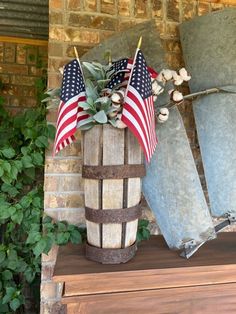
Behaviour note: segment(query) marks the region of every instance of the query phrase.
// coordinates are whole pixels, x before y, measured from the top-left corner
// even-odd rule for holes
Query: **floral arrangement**
[[[116,73],[112,68],[112,62],[108,65],[103,65],[97,62],[82,62],[85,75],[86,101],[80,102],[80,106],[88,113],[88,118],[82,121],[78,128],[81,130],[87,130],[98,124],[104,124],[108,123],[117,128],[125,128],[126,126],[121,120],[126,90],[126,85],[122,82],[116,85],[111,89],[107,87],[114,76],[120,73],[124,72],[124,76],[130,73],[130,69],[125,69]],[[152,91],[154,102],[156,102],[159,95],[164,92],[168,82],[172,82],[173,88],[169,90],[170,100],[166,106],[156,109],[156,115],[158,123],[163,123],[167,121],[169,116],[169,109],[170,105],[178,105],[183,102],[184,98],[183,94],[179,91],[179,87],[185,82],[190,80],[191,76],[187,72],[185,68],[181,68],[178,72],[168,69],[162,69],[158,75],[153,69],[150,69],[151,72],[156,74],[152,79]],[[55,89],[50,89],[46,92],[48,96],[43,101],[48,103],[47,108],[50,109],[58,107],[60,102],[60,88],[53,88]],[[62,75],[63,73],[63,68],[58,69]]]

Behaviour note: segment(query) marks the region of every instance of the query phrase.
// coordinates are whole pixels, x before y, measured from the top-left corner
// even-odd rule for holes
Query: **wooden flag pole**
[[[76,47],[74,45],[73,49],[74,47],[74,52],[75,54],[77,62],[78,61],[81,71],[84,81],[85,81],[83,70],[80,62],[78,52]]]
[[[135,63],[137,56],[137,54],[141,46],[142,42],[142,36],[140,36],[136,50],[133,62],[132,67],[129,78],[127,85],[127,86],[124,98],[126,98],[129,84],[130,84],[130,82],[133,72]]]

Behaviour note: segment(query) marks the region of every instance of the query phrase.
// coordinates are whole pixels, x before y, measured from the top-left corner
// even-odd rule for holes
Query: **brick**
[[[1,74],[0,77],[1,82],[4,84],[8,84],[10,82],[10,78],[9,75]]]
[[[31,98],[27,97],[28,98],[22,98],[21,101],[21,106],[29,108],[34,107],[38,106],[37,105],[37,100],[35,98]]]
[[[56,261],[57,256],[58,252],[58,246],[56,245],[54,245],[51,249],[48,254],[42,254],[42,263],[46,262],[47,263],[55,263]]]
[[[128,19],[130,20],[124,19],[120,19],[119,21],[118,30],[121,31],[126,30],[134,26],[135,24],[136,26],[136,20],[134,19],[132,20]]]
[[[61,75],[58,70],[58,72],[57,73],[53,72],[52,73],[48,73],[48,87],[51,88],[55,88],[60,86],[61,84],[62,79],[62,75]]]
[[[114,31],[100,31],[100,40],[101,42],[109,38],[114,35]]]
[[[81,14],[71,13],[69,16],[69,26],[87,27],[95,29],[110,30],[116,30],[117,26],[117,20],[113,18],[105,16],[97,16],[86,14]]]
[[[215,11],[222,10],[224,7],[224,5],[220,3],[210,3],[211,9],[211,11]],[[233,5],[236,5],[236,1],[235,4]]]
[[[101,0],[101,12],[104,13],[112,15],[115,15],[117,13],[116,8],[116,1],[114,0]]]
[[[64,220],[71,224],[78,225],[76,226],[81,226],[85,225],[85,213],[84,208],[66,208],[54,209],[46,208],[45,211],[46,214],[56,220],[60,221]]]
[[[4,54],[4,44],[2,43],[0,43],[0,62],[3,62]]]
[[[9,74],[20,74],[27,75],[28,73],[28,67],[24,65],[11,64],[7,64],[1,63],[0,66],[0,73]]]
[[[31,86],[35,84],[35,77],[19,75],[13,75],[11,80],[13,84],[20,85],[24,85]]]
[[[80,29],[67,28],[65,31],[65,41],[69,41],[81,43],[86,44],[98,44],[100,40],[99,33],[99,32],[95,30],[96,31]]]
[[[82,175],[71,175],[71,176],[67,174],[66,176],[60,176],[46,175],[44,179],[44,190],[48,192],[55,192],[59,191],[63,192],[68,191],[82,191],[83,189],[83,180],[81,176]]]
[[[158,34],[159,32],[160,38],[166,37],[165,36],[165,23],[156,19],[155,22],[157,28]]]
[[[27,55],[27,64],[33,65],[36,64],[37,60],[37,48],[36,46],[32,47],[34,46],[28,46],[26,47]]]
[[[89,11],[96,12],[97,10],[97,0],[83,0],[83,3],[85,11]]]
[[[58,113],[57,109],[50,109],[49,111],[48,109],[47,117],[47,121],[51,123],[56,123],[57,119],[57,115]]]
[[[45,208],[73,208],[84,207],[84,199],[83,194],[79,194],[78,192],[76,192],[71,193],[55,193],[57,194],[49,193],[45,193],[44,198],[44,202]]]
[[[54,268],[54,264],[42,264],[41,275],[41,280],[43,281],[47,281],[52,279]]]
[[[59,72],[59,68],[63,67],[64,65],[68,63],[69,60],[68,59],[60,58],[53,58],[49,57],[48,64],[50,70],[54,72]]]
[[[64,6],[64,1],[62,0],[50,0],[49,3],[49,9],[51,10],[58,9],[62,10]]]
[[[210,12],[210,4],[208,3],[199,2],[198,5],[198,15],[200,16],[206,14]]]
[[[57,293],[58,289],[57,288],[57,284],[54,282],[42,282],[41,285],[40,293],[41,295],[41,300],[56,300],[58,299],[58,295]]]
[[[47,45],[45,46],[38,46],[38,55],[42,57],[46,57],[47,59],[48,55],[48,46]]]
[[[60,43],[49,43],[49,56],[52,57],[63,57],[63,45]]]
[[[49,159],[49,157],[46,161],[45,168],[45,173],[81,173],[81,171],[82,161],[79,159]]]
[[[160,0],[153,0],[151,1],[152,9],[152,17],[157,18],[159,18],[163,16],[163,14],[162,1]]]
[[[144,18],[148,17],[147,8],[147,0],[136,0],[135,3],[135,17],[140,18]]]
[[[118,0],[118,12],[119,16],[129,17],[131,14],[131,6],[130,8],[131,1],[129,0]]]
[[[59,155],[63,157],[73,157],[73,156],[77,157],[81,156],[81,142],[79,141],[75,142],[74,141],[73,145],[69,145],[60,152]]]
[[[72,11],[79,10],[81,9],[81,0],[67,0],[67,8],[70,10],[74,10]]]
[[[61,302],[42,302],[41,305],[40,310],[40,314],[66,314],[66,305],[61,304]]]
[[[64,29],[64,27],[58,27],[50,25],[49,30],[49,37],[51,40],[55,40],[61,42],[65,41],[66,37]]]
[[[12,43],[5,43],[4,48],[4,61],[10,63],[14,63],[15,61],[16,49],[16,45]]]
[[[59,25],[63,24],[63,15],[65,15],[61,12],[54,12],[54,11],[50,13],[49,18],[49,23],[52,25],[59,24]]]
[[[27,51],[26,53],[25,45],[21,44],[18,44],[17,47],[16,58],[16,62],[19,64],[25,64],[26,62],[26,57]]]
[[[76,47],[79,57],[80,57],[84,54],[90,49],[94,46],[90,45],[90,46],[83,45],[69,45],[67,48],[66,52],[66,56],[72,58],[76,57],[75,56],[74,47]]]
[[[197,10],[196,1],[192,0],[188,1],[184,0],[186,1],[182,1],[182,9],[183,13],[182,13],[184,21],[185,20],[189,20],[193,18],[195,15],[196,17]]]
[[[179,0],[167,0],[167,20],[177,22],[179,22]]]

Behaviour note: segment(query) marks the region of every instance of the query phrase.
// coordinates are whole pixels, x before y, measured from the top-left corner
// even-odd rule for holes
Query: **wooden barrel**
[[[84,179],[85,203],[85,214],[87,229],[87,239],[86,254],[87,258],[106,264],[113,264],[124,263],[131,259],[135,254],[136,248],[136,239],[138,220],[141,213],[140,203],[141,193],[141,177],[145,175],[145,169],[143,163],[142,152],[137,140],[128,129],[118,129],[108,125],[98,125],[83,133],[83,164],[82,175]]]

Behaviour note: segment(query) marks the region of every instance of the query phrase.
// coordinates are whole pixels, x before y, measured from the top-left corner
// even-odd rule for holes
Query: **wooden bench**
[[[84,256],[84,246],[69,245],[60,248],[54,272],[53,280],[57,282],[64,282],[64,290],[61,302],[67,305],[67,313],[98,314],[137,314],[142,313],[153,314],[193,314],[220,313],[225,314],[236,313],[236,233],[220,233],[217,239],[208,242],[188,261],[180,257],[177,252],[170,251],[161,236],[154,236],[149,240],[140,244],[135,258],[126,264],[116,265],[103,265],[87,260]]]

